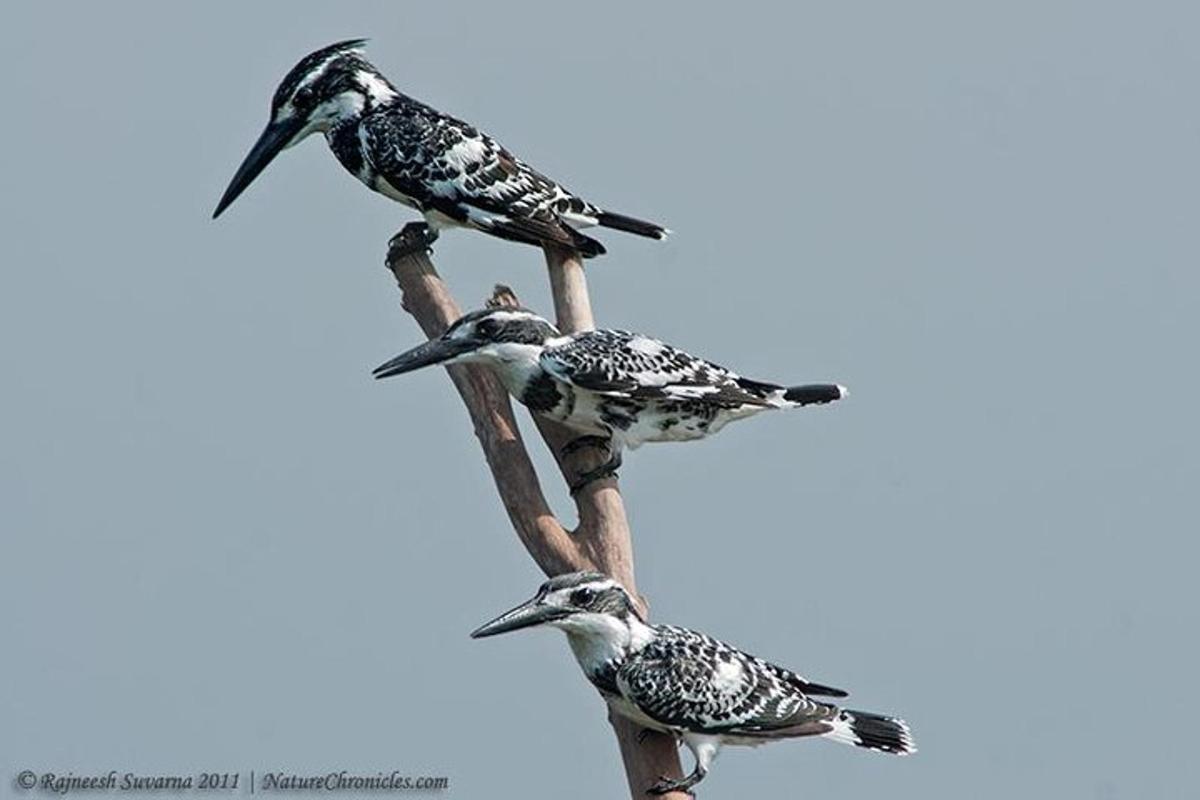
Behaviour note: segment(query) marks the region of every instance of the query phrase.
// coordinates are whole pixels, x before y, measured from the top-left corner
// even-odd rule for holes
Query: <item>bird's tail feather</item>
[[[871,750],[897,755],[909,755],[917,751],[909,726],[904,720],[860,711],[842,710],[836,718],[830,721],[834,729],[822,735],[836,741]]]
[[[631,217],[607,211],[601,211],[596,214],[597,225],[663,241],[671,231],[659,225]]]
[[[529,218],[511,219],[497,216],[489,219],[482,223],[483,228],[494,235],[504,239],[540,246],[547,242],[575,249],[584,258],[591,258],[605,254],[606,250],[598,240],[589,237],[566,225],[556,225]]]
[[[573,245],[583,258],[593,258],[606,253],[604,246],[597,240],[572,229],[568,228],[571,232],[571,236],[573,240]]]
[[[846,396],[847,390],[843,386],[836,384],[809,384],[786,388],[783,392],[783,400],[794,405],[801,406],[816,404],[825,404],[842,399]]]

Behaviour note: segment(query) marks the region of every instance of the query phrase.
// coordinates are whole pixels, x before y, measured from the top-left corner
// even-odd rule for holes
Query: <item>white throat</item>
[[[494,367],[508,391],[519,398],[526,386],[542,370],[539,361],[544,348],[540,345],[506,342],[487,346],[476,352],[478,357]]]
[[[559,624],[567,635],[569,644],[578,662],[585,672],[591,674],[599,671],[608,663],[619,663],[643,648],[653,640],[656,634],[653,629],[632,615],[622,620],[607,614],[586,613],[575,615]]]

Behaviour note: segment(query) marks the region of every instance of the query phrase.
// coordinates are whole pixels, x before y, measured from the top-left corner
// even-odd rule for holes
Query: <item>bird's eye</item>
[[[499,324],[494,320],[490,319],[484,319],[475,327],[478,334],[485,338],[491,338],[497,335],[500,328]]]
[[[310,87],[304,87],[297,91],[293,98],[293,106],[298,109],[306,109],[312,104],[313,92]]]
[[[572,595],[571,601],[573,605],[580,607],[586,606],[592,602],[595,598],[595,592],[592,588],[585,587],[575,591]]]

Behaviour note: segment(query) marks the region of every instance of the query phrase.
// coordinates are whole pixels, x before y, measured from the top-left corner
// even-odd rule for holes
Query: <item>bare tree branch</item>
[[[494,375],[485,367],[457,365],[446,368],[466,406],[503,504],[521,541],[543,572],[550,576],[578,570],[598,570],[620,581],[646,609],[636,589],[631,536],[616,478],[593,481],[574,495],[580,522],[574,531],[567,531],[551,511],[515,421],[509,395]],[[407,227],[396,239],[386,262],[402,292],[402,306],[414,317],[428,337],[439,336],[462,312],[426,255],[407,246],[415,240]],[[676,745],[669,735],[646,731],[634,723],[610,712],[609,718],[617,736],[632,797],[638,800],[646,797],[646,790],[662,777],[677,778],[682,774]],[[558,326],[564,333],[594,328],[584,269],[577,253],[548,247],[546,254]],[[603,455],[585,448],[562,458],[563,445],[574,436],[561,425],[535,417],[538,429],[558,461],[564,479],[569,481],[599,463]],[[490,303],[514,306],[518,302],[511,291],[499,286]],[[663,796],[676,800],[689,797],[683,792],[673,792]]]

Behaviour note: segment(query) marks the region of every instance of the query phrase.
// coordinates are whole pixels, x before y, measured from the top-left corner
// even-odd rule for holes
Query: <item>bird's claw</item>
[[[614,450],[609,460],[595,468],[578,474],[575,480],[570,485],[570,491],[573,497],[589,484],[598,480],[617,477],[619,468],[623,462],[619,451]]]
[[[694,798],[695,794],[690,788],[693,784],[688,778],[678,779],[679,780],[671,779],[665,776],[660,776],[660,780],[648,789],[647,793],[653,795],[661,795],[677,791]]]
[[[577,474],[575,480],[569,484],[571,495],[576,495],[587,485],[594,481],[617,476],[617,471],[621,465],[622,461],[620,450],[615,446],[611,437],[596,435],[581,435],[567,442],[561,449],[560,457],[564,458],[571,454],[590,447],[607,451],[609,455],[609,459],[595,468]]]
[[[407,224],[389,240],[388,261],[390,263],[402,258],[418,254],[428,254],[432,252],[431,246],[438,239],[438,233],[425,222],[412,222]]]

